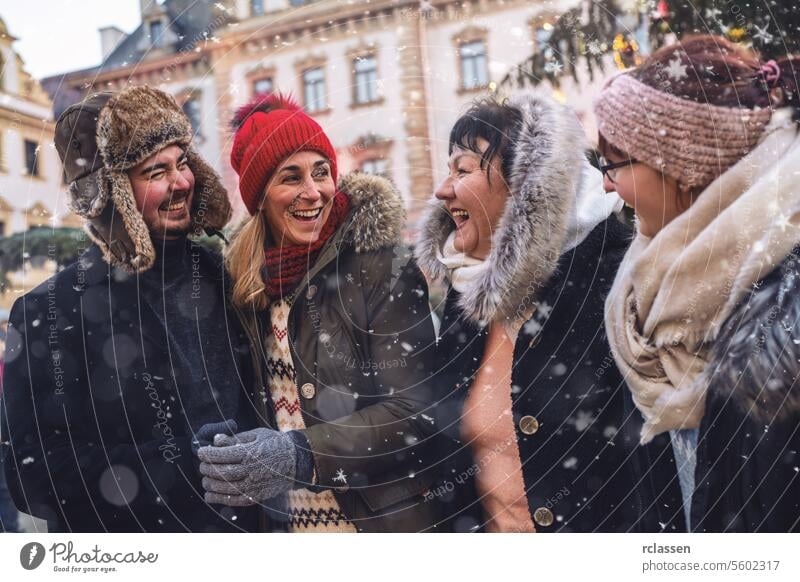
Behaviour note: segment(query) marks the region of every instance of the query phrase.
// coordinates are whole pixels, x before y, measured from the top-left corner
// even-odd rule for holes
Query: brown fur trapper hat
[[[69,183],[70,205],[74,212],[87,219],[86,230],[110,264],[121,267],[130,272],[143,272],[153,265],[156,255],[149,231],[137,207],[127,171],[169,145],[178,145],[185,149],[189,166],[196,180],[191,211],[192,220],[190,235],[201,235],[204,229],[220,230],[232,216],[230,202],[218,175],[194,150],[191,144],[192,128],[188,118],[170,95],[150,87],[139,85],[115,94],[105,93],[93,95],[63,112],[56,125],[55,144],[64,165],[65,173]]]

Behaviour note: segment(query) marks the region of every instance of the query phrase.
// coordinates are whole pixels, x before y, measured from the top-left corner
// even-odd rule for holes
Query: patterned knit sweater
[[[288,329],[288,320],[291,304],[288,299],[275,300],[270,307],[272,329],[267,341],[268,373],[268,385],[276,416],[277,427],[281,431],[300,430],[306,428],[302,415],[296,380],[296,373],[289,348]],[[304,488],[288,492],[289,518],[289,532],[355,532],[356,528],[349,522],[339,506],[333,492],[329,490],[317,494]]]

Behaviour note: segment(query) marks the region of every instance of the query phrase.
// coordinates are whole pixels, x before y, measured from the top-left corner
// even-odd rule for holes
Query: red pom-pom
[[[284,95],[278,92],[262,94],[256,96],[249,102],[238,109],[231,121],[230,126],[236,132],[248,118],[255,113],[260,112],[268,113],[277,110],[283,110],[296,111],[301,110],[300,106],[291,95]]]

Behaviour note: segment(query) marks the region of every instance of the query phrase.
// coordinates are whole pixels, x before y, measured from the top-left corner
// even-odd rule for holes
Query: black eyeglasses
[[[621,162],[613,163],[608,163],[608,160],[603,157],[599,157],[600,166],[600,170],[604,176],[607,176],[612,183],[616,183],[616,170],[635,164],[639,163],[638,161],[632,158]]]

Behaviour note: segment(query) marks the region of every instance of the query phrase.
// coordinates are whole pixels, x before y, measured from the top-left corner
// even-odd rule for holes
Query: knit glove
[[[286,492],[296,487],[297,470],[299,457],[311,454],[309,450],[303,451],[297,446],[298,439],[290,433],[285,433],[266,428],[258,428],[231,436],[218,434],[214,438],[214,446],[201,447],[198,452],[206,502],[236,507],[252,505]],[[301,466],[306,464],[302,458]]]
[[[238,424],[234,419],[229,419],[224,421],[212,423],[207,423],[201,426],[195,434],[191,444],[193,453],[197,456],[199,448],[209,446],[213,444],[214,437],[218,434],[222,434],[230,436],[235,435],[238,429]]]

